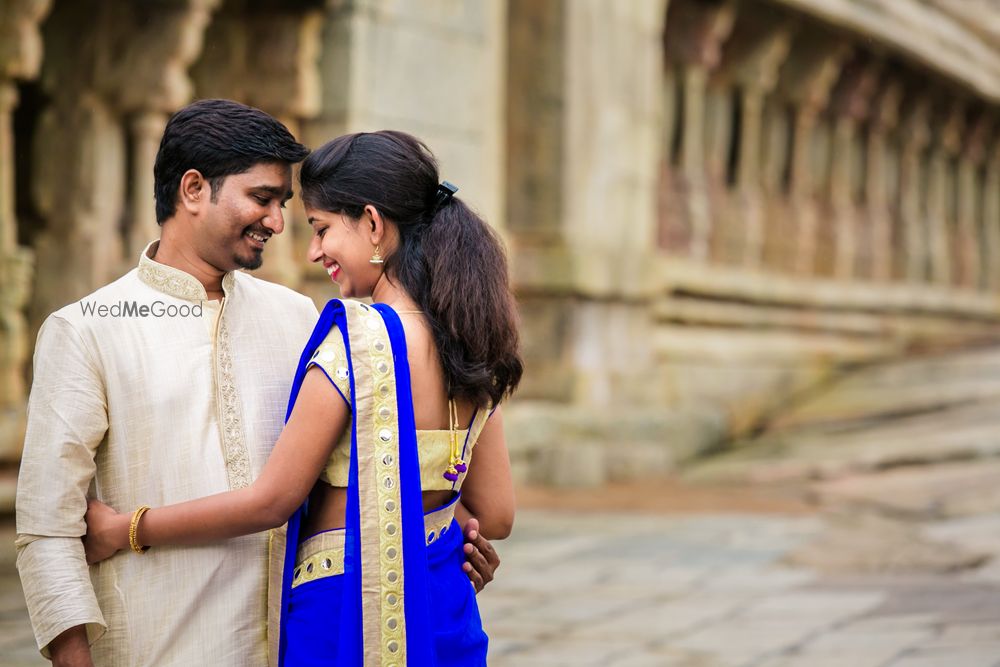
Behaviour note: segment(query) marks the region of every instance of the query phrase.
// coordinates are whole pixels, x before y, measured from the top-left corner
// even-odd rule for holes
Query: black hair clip
[[[435,196],[435,204],[434,211],[435,213],[448,203],[457,192],[459,188],[448,181],[442,181],[437,188]]]

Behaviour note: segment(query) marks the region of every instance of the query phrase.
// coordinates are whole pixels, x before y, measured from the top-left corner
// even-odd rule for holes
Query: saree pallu
[[[482,628],[472,585],[461,568],[464,561],[461,530],[455,523],[429,543],[425,529],[417,446],[405,338],[398,316],[388,306],[333,300],[327,304],[299,362],[287,411],[290,415],[313,353],[335,325],[343,336],[349,363],[352,414],[351,459],[344,528],[342,532],[342,573],[295,585],[299,531],[306,507],[299,508],[283,530],[272,533],[269,599],[269,640],[272,664],[287,667],[306,665],[463,667],[485,665],[487,640]],[[320,564],[341,567],[326,555]]]

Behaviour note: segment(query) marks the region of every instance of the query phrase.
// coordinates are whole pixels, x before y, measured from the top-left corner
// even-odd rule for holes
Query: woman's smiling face
[[[371,296],[375,285],[382,272],[381,266],[370,262],[376,247],[373,237],[374,231],[366,213],[357,221],[344,214],[325,211],[307,206],[305,210],[313,232],[308,251],[308,261],[322,263],[332,281],[338,285],[342,296],[350,298],[362,298]]]

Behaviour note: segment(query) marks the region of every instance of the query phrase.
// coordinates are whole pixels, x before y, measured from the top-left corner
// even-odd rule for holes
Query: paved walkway
[[[493,639],[491,667],[561,665],[807,667],[987,667],[1000,664],[1000,570],[987,567],[973,574],[902,576],[827,576],[781,563],[784,554],[820,534],[824,524],[819,518],[748,515],[708,515],[675,517],[521,512],[514,538],[501,545],[503,562],[498,579],[481,598],[484,620]],[[999,519],[974,519],[939,525],[939,537],[971,542],[986,530],[998,535]]]
[[[499,545],[503,559],[498,578],[480,598],[484,621],[492,638],[490,667],[576,666],[781,667],[988,667],[1000,664],[1000,567],[988,565],[967,573],[930,575],[826,575],[782,562],[786,554],[822,534],[826,522],[817,516],[764,514],[684,514],[675,516],[521,510],[513,538]],[[12,561],[12,548],[5,547],[0,554],[0,665],[19,667],[48,664],[36,654]],[[979,517],[939,523],[930,532],[939,539],[1000,553],[1000,517]],[[9,546],[13,534],[8,524],[0,535]]]

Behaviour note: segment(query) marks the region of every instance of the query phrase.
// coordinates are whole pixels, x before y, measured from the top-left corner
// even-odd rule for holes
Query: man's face
[[[280,234],[284,229],[283,210],[285,204],[291,197],[291,167],[285,163],[259,163],[246,172],[226,177],[207,205],[204,219],[198,230],[197,246],[203,259],[221,271],[230,271],[238,268],[255,269],[261,267],[263,248],[272,234]]]

